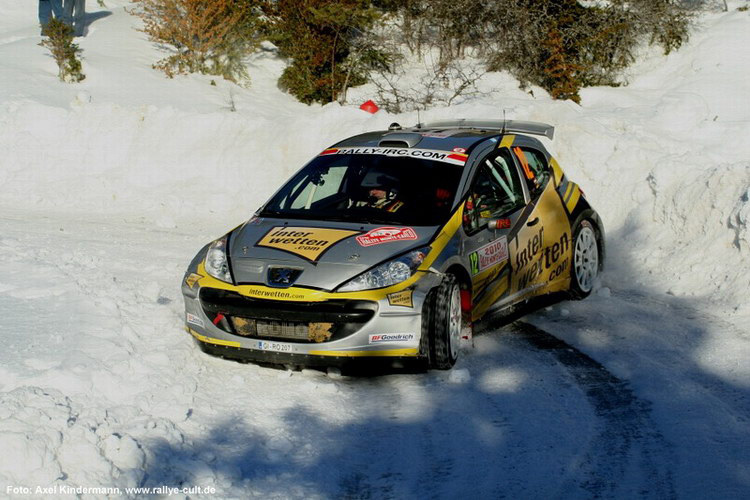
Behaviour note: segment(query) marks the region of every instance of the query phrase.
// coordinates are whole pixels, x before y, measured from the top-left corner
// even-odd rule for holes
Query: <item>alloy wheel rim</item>
[[[458,348],[461,331],[461,307],[460,292],[457,286],[452,286],[449,315],[449,347],[451,359],[456,359],[458,352]]]
[[[575,247],[575,257],[574,262],[575,272],[578,284],[581,290],[587,293],[593,288],[593,283],[598,271],[598,251],[597,244],[594,232],[590,227],[584,226],[579,232]]]

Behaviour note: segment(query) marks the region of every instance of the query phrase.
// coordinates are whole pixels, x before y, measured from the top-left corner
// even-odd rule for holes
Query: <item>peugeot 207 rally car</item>
[[[456,361],[461,334],[490,310],[506,308],[537,295],[567,290],[574,299],[588,296],[604,259],[604,231],[600,218],[536,136],[553,137],[553,126],[531,122],[458,120],[403,129],[394,123],[389,130],[353,136],[323,151],[291,178],[250,220],[200,250],[187,269],[183,284],[187,329],[205,351],[225,357],[293,365],[333,365],[354,357],[421,358],[432,368],[449,369]]]

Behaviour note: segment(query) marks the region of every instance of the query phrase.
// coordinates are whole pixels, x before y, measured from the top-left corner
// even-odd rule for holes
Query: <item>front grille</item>
[[[377,303],[372,301],[338,300],[319,302],[286,302],[247,298],[235,292],[206,288],[200,290],[200,300],[205,313],[210,318],[221,318],[213,324],[233,334],[251,338],[309,343],[316,343],[343,338],[356,332],[377,313]]]
[[[300,322],[278,321],[268,321],[239,317],[235,316],[230,318],[236,334],[243,336],[250,337],[273,339],[285,339],[300,342],[321,342],[330,340],[334,332],[334,323],[314,322],[306,323]]]

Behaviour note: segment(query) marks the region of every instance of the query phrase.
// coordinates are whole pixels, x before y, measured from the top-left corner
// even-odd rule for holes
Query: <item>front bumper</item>
[[[412,354],[398,355],[393,351],[381,351],[387,355],[364,354],[356,356],[351,353],[340,356],[330,354],[324,356],[289,353],[233,347],[213,343],[201,340],[196,332],[187,329],[195,338],[197,343],[202,351],[211,355],[237,361],[273,365],[315,367],[313,368],[336,367],[352,367],[356,365],[360,368],[364,363],[368,366],[398,366],[401,362],[405,366],[418,360],[419,356]]]
[[[288,289],[294,300],[279,300],[263,299],[264,287],[233,286],[225,284],[215,287],[217,280],[204,276],[183,283],[187,330],[197,340],[204,351],[218,356],[249,361],[310,366],[324,366],[339,365],[362,358],[418,358],[422,324],[422,304],[427,292],[434,285],[435,277],[427,274],[422,279],[391,289],[345,294],[337,294]]]

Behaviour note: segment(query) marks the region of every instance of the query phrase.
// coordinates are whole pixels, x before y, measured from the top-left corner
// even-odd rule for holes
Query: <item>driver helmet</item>
[[[369,191],[373,189],[380,189],[386,192],[387,198],[391,199],[397,196],[399,191],[399,180],[394,176],[380,172],[374,171],[369,171],[362,180],[362,187]]]

